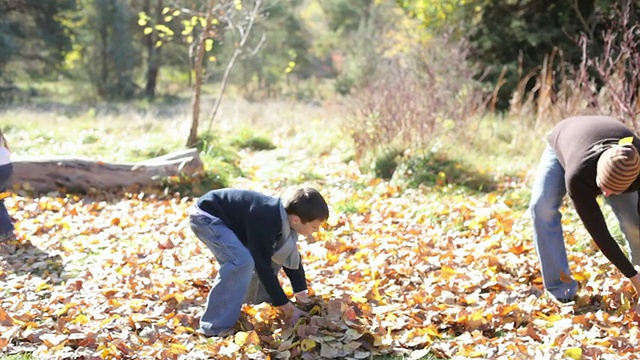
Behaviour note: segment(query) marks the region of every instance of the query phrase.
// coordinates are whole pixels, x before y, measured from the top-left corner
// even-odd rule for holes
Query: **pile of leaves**
[[[185,216],[194,199],[143,194],[27,197],[15,194],[4,200],[16,222],[18,239],[3,245],[0,260],[0,349],[3,354],[30,353],[34,358],[175,359],[329,359],[374,359],[379,356],[406,358],[592,358],[611,359],[638,358],[638,319],[629,310],[634,290],[600,253],[588,246],[578,247],[580,234],[568,223],[565,227],[573,274],[582,286],[578,301],[563,306],[542,294],[539,268],[530,236],[528,220],[522,210],[514,210],[512,196],[505,192],[474,194],[447,187],[403,190],[386,182],[361,175],[354,164],[344,164],[329,153],[319,158],[313,172],[323,175],[312,183],[324,194],[333,209],[330,219],[312,239],[301,240],[300,245],[312,295],[311,304],[299,304],[311,314],[292,327],[285,324],[269,304],[245,305],[235,334],[224,338],[205,338],[194,333],[217,267],[211,252],[191,234]],[[276,194],[296,175],[265,167],[274,161],[258,157],[243,165],[247,176],[236,185]],[[282,279],[286,291],[291,292],[288,282]]]

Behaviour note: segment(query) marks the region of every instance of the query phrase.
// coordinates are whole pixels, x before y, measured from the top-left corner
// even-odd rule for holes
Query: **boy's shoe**
[[[11,235],[13,234],[9,235],[0,235],[0,243],[6,242],[10,240],[15,240],[15,235]]]
[[[576,296],[569,298],[556,298],[557,301],[563,304],[567,304],[572,302],[576,302],[578,299],[578,297]]]
[[[206,338],[224,338],[232,335],[235,333],[234,329],[229,329],[220,331],[216,333],[210,334],[212,333],[206,333],[201,329],[197,329],[196,333]]]

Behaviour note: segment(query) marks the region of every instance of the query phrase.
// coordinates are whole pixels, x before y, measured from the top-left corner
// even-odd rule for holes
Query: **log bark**
[[[13,185],[28,191],[39,193],[44,193],[58,190],[63,188],[71,192],[87,192],[92,189],[107,190],[126,188],[133,185],[158,185],[163,178],[176,175],[197,176],[203,174],[203,165],[197,149],[189,149],[134,163],[111,163],[87,159],[62,156],[46,157],[14,157],[13,161],[14,169],[12,180]]]

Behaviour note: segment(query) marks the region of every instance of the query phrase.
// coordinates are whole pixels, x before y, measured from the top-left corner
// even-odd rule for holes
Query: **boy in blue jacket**
[[[212,251],[219,265],[218,273],[208,296],[206,306],[200,320],[199,332],[207,337],[230,335],[240,315],[254,271],[263,286],[273,305],[279,309],[291,324],[307,314],[290,302],[282,288],[272,265],[282,266],[291,283],[296,298],[305,299],[307,287],[304,270],[296,243],[298,235],[311,236],[329,217],[328,205],[320,193],[312,188],[300,188],[280,198],[270,196],[249,190],[235,189],[222,189],[210,191],[202,196],[190,210],[190,227],[197,237]]]

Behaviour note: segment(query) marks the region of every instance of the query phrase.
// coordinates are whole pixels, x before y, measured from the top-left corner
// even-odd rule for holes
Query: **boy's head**
[[[285,194],[282,199],[283,205],[288,215],[291,228],[303,236],[309,236],[314,232],[318,231],[319,226],[327,220],[329,216],[329,211],[327,203],[320,193],[316,189],[308,187],[296,189]]]
[[[630,145],[615,145],[602,153],[597,163],[597,168],[596,183],[603,191],[609,194],[619,194],[625,191],[636,179],[640,171],[640,156],[634,146]]]

